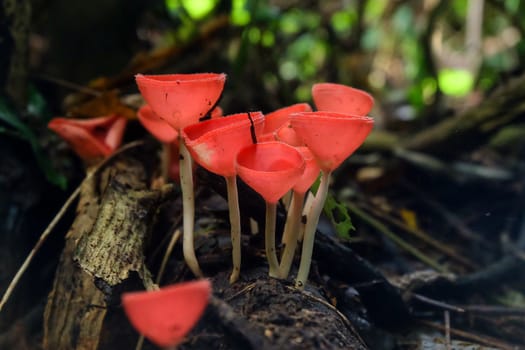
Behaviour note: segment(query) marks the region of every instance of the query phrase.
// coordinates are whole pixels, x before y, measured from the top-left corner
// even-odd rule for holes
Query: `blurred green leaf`
[[[247,8],[247,0],[232,0],[231,21],[233,25],[240,26],[244,26],[250,23],[251,17],[250,11]]]
[[[352,27],[355,23],[357,19],[357,15],[355,11],[345,10],[339,11],[333,13],[331,17],[331,24],[335,31],[343,33],[346,33],[350,31]]]
[[[464,69],[453,69],[447,68],[439,71],[438,76],[438,81],[440,89],[447,95],[456,96],[463,96],[467,94],[472,90],[474,83],[474,76],[468,71]]]
[[[44,173],[48,181],[62,189],[67,188],[67,181],[65,177],[54,170],[42,150],[35,135],[29,127],[22,123],[12,109],[8,105],[6,100],[0,96],[0,121],[4,122],[16,130],[15,131],[21,138],[29,143],[32,149],[38,164]],[[4,133],[8,133],[7,129],[4,127]]]
[[[200,20],[207,16],[213,11],[217,4],[219,0],[180,0],[182,5],[190,17],[195,20]]]
[[[350,239],[350,231],[355,229],[352,223],[349,213],[348,209],[345,205],[338,202],[333,195],[329,192],[327,196],[325,204],[323,208],[323,212],[330,220],[334,226],[338,237],[344,239]],[[314,195],[317,191],[320,183],[319,177],[312,186],[311,190]]]

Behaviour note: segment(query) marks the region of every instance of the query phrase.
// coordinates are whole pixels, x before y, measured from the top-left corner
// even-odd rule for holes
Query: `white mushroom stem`
[[[293,260],[298,240],[299,233],[301,226],[300,224],[302,215],[302,211],[305,194],[294,191],[288,212],[285,226],[283,236],[287,238],[283,239],[285,246],[279,269],[280,278],[287,279]]]
[[[331,172],[324,172],[323,170],[319,187],[315,196],[315,198],[311,208],[307,216],[307,222],[305,228],[302,249],[301,258],[295,286],[300,289],[304,288],[307,281],[310,269],[316,230],[323,207],[327,196],[329,183],[329,179]]]
[[[200,269],[195,253],[194,246],[194,193],[192,167],[192,159],[181,137],[179,137],[180,161],[180,183],[182,192],[183,204],[183,255],[186,263],[195,276],[199,277],[203,277],[203,273]]]
[[[231,233],[232,251],[232,258],[233,268],[230,277],[230,283],[233,283],[237,281],[239,277],[241,265],[241,231],[240,214],[237,187],[236,176],[228,176],[230,177],[225,177],[227,188]]]
[[[269,277],[279,277],[279,265],[276,252],[275,243],[275,234],[276,212],[276,203],[272,203],[266,202],[266,210],[265,233],[265,250],[269,266]]]

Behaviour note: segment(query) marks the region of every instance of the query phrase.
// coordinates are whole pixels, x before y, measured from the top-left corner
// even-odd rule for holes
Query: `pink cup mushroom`
[[[62,137],[72,148],[77,155],[89,164],[94,163],[108,156],[118,148],[121,144],[127,120],[126,118],[115,115],[110,115],[88,119],[54,118],[49,122],[48,127]]]
[[[161,174],[165,183],[171,175],[176,175],[175,179],[178,179],[179,168],[178,165],[178,158],[179,154],[178,147],[178,132],[170,126],[154,112],[150,106],[146,104],[140,108],[137,112],[138,119],[145,129],[157,139],[162,144],[161,163]],[[172,164],[172,159],[177,159],[176,164]]]
[[[208,303],[211,293],[211,285],[208,279],[177,284],[152,291],[131,292],[122,294],[122,304],[125,312],[130,322],[135,329],[155,344],[159,346],[173,349],[184,340],[184,338],[195,325],[202,315]]]
[[[304,234],[300,265],[296,281],[296,287],[304,288],[309,273],[316,228],[327,194],[330,174],[335,169],[361,145],[372,129],[374,121],[368,117],[328,112],[317,112],[297,113],[290,116],[290,122],[297,134],[311,151],[322,171],[321,181],[312,206],[307,216],[307,221]]]
[[[265,115],[265,126],[262,134],[270,134],[274,132],[282,126],[287,123],[289,118],[290,114],[300,112],[308,112],[312,111],[311,106],[307,103],[298,103],[286,107],[280,108],[276,110]]]
[[[238,154],[236,160],[236,166],[239,177],[248,185],[257,192],[265,199],[266,203],[265,244],[265,250],[269,266],[269,275],[272,277],[279,277],[279,265],[276,253],[275,242],[276,205],[278,200],[295,185],[300,178],[305,168],[305,163],[301,153],[293,147],[281,142],[266,142],[248,146],[242,149]]]
[[[328,111],[363,116],[367,115],[373,106],[374,102],[371,95],[364,91],[340,84],[332,83],[319,83],[312,86],[312,96],[317,109],[320,111]]]
[[[299,181],[293,187],[293,193],[292,198],[288,212],[283,237],[283,242],[285,246],[280,265],[279,270],[281,278],[286,279],[289,273],[295,252],[299,236],[304,199],[307,192],[319,175],[320,169],[315,158],[311,152],[307,147],[295,147],[302,155],[305,161],[305,169]]]
[[[196,162],[208,170],[225,178],[227,186],[231,231],[233,269],[229,282],[234,283],[239,277],[241,262],[241,233],[239,208],[236,179],[235,158],[240,149],[253,143],[252,136],[264,127],[264,116],[260,111],[252,113],[242,113],[205,121],[185,127],[182,135],[185,139],[185,143]]]
[[[222,92],[226,78],[226,74],[204,73],[193,74],[137,75],[136,82],[143,97],[157,115],[178,132],[180,156],[180,180],[183,199],[183,255],[188,266],[196,276],[203,276],[195,255],[193,231],[194,227],[194,202],[192,164],[191,157],[184,143],[184,139],[180,135],[183,128],[196,123],[210,111],[218,100]]]

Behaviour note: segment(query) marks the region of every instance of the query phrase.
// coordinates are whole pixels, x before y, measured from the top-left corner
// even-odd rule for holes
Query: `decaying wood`
[[[458,151],[465,152],[485,144],[486,140],[503,126],[519,120],[525,121],[525,74],[510,81],[492,93],[478,105],[469,109],[455,117],[448,118],[434,126],[423,130],[407,140],[402,144],[403,148],[426,153],[443,154],[458,153]]]
[[[161,195],[161,191],[147,191],[146,186],[146,173],[142,163],[131,159],[117,161],[100,175],[85,183],[82,189],[79,202],[77,216],[66,237],[66,242],[57,270],[52,291],[49,296],[44,316],[44,349],[97,349],[108,302],[112,286],[126,278],[131,271],[144,272],[143,242],[154,217]],[[75,259],[81,264],[76,264]]]
[[[459,113],[455,116],[445,118],[444,120],[432,126],[407,137],[400,137],[393,133],[382,130],[376,130],[370,135],[360,149],[362,151],[374,151],[389,152],[397,148],[423,153],[452,156],[467,152],[471,150],[484,145],[503,127],[513,123],[525,123],[525,75],[521,75],[507,82],[491,93],[479,104]]]

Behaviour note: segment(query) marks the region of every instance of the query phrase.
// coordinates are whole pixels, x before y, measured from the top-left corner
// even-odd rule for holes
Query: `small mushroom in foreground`
[[[203,276],[196,257],[194,247],[194,202],[192,160],[181,136],[181,132],[184,127],[197,123],[212,109],[217,102],[222,92],[226,78],[226,74],[206,73],[198,73],[195,74],[136,75],[136,82],[143,97],[157,115],[168,123],[178,134],[180,157],[180,179],[183,201],[183,254],[186,262],[191,271],[197,276]]]
[[[230,283],[234,283],[238,279],[241,265],[241,227],[236,178],[235,158],[240,149],[253,143],[252,136],[262,130],[264,123],[264,115],[260,112],[241,113],[205,121],[191,125],[183,129],[182,135],[189,150],[196,162],[208,170],[225,178],[227,187],[231,232],[233,269],[230,279]],[[253,126],[253,134],[251,129]]]
[[[275,240],[276,205],[279,199],[295,185],[303,173],[305,166],[303,155],[293,147],[281,142],[266,142],[248,146],[242,149],[237,156],[237,162],[236,166],[239,177],[248,185],[262,196],[266,202],[265,245],[265,250],[269,266],[269,275],[272,277],[279,277],[279,265],[276,253]]]
[[[121,144],[124,132],[127,122],[126,118],[115,115],[109,115],[100,117],[87,119],[59,118],[61,117],[53,118],[48,124],[48,128],[52,130],[62,137],[72,148],[77,155],[90,165],[108,156],[116,150]]]
[[[305,112],[293,114],[290,118],[290,122],[295,131],[314,155],[322,172],[321,181],[312,206],[307,216],[307,222],[305,228],[300,265],[296,281],[296,288],[304,288],[309,273],[316,229],[328,192],[329,179],[331,172],[335,169],[361,145],[373,128],[373,119],[368,117],[328,112],[319,112]]]
[[[122,304],[129,321],[136,330],[158,346],[173,349],[184,340],[184,338],[195,325],[202,315],[209,301],[211,293],[211,284],[207,279],[176,284],[152,291],[129,292],[122,295]]]

